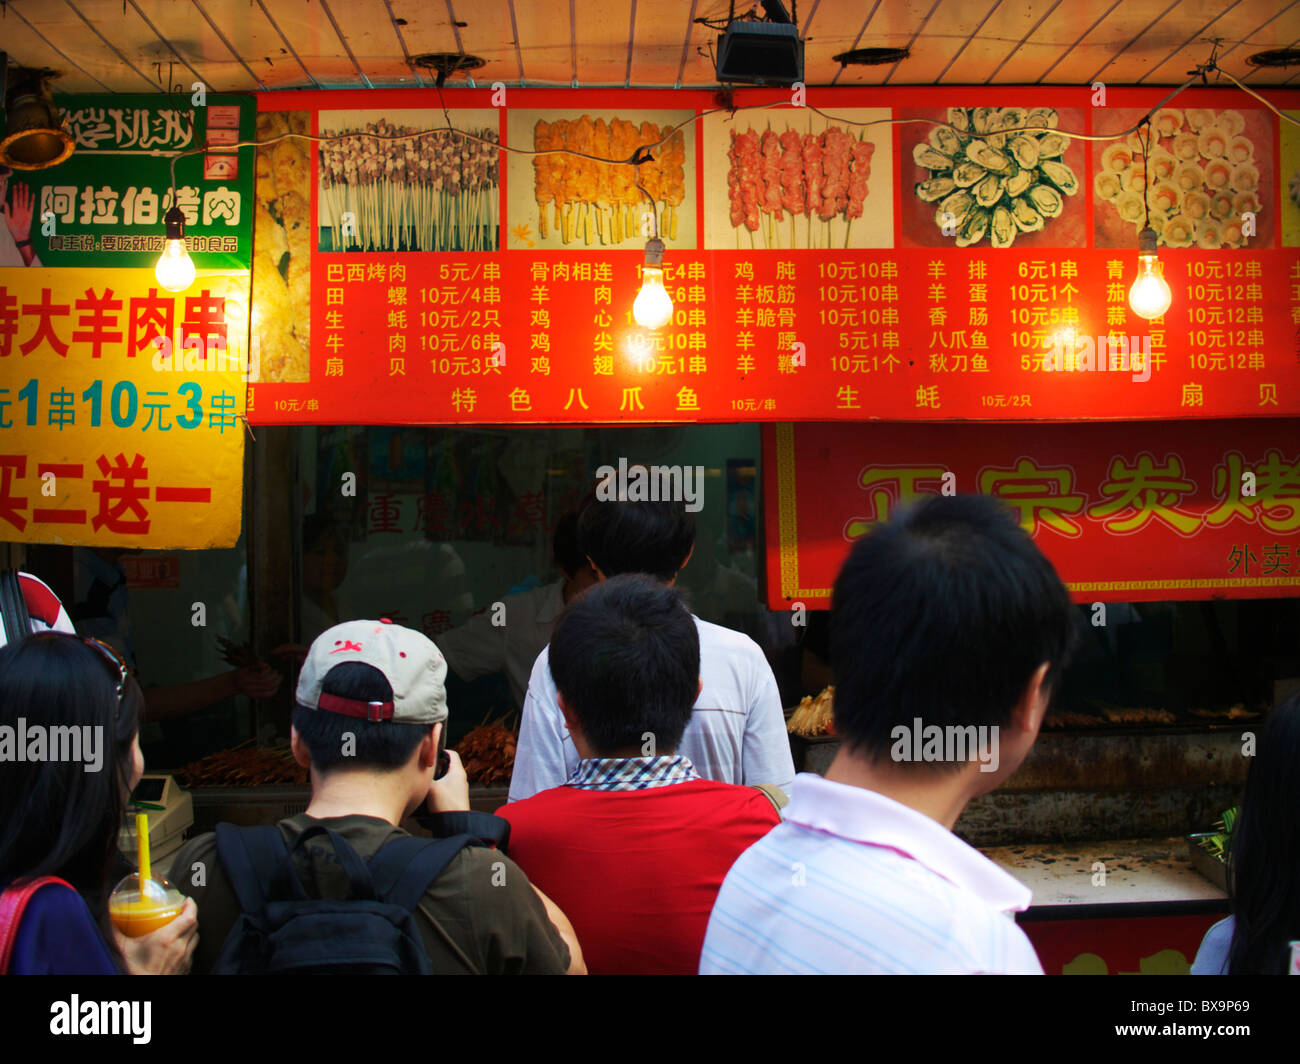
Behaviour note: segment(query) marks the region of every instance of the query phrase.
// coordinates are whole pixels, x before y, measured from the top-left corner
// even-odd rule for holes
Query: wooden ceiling
[[[409,64],[410,57],[431,52],[468,52],[488,61],[469,81],[459,74],[447,84],[554,86],[707,87],[716,84],[711,50],[718,31],[696,20],[727,17],[725,0],[6,0],[0,0],[0,46],[20,65],[60,70],[55,92],[147,92],[200,80],[217,92],[317,88],[407,87],[432,85],[432,75]],[[806,43],[806,84],[1112,84],[1175,85],[1208,56],[1217,38],[1220,66],[1253,85],[1299,85],[1300,67],[1260,70],[1245,63],[1251,53],[1300,44],[1300,0],[799,0],[796,15]],[[911,58],[894,65],[842,68],[831,57],[850,48],[910,46]],[[753,0],[739,0],[737,12],[749,9]]]

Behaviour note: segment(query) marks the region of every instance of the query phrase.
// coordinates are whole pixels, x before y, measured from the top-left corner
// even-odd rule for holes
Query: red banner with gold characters
[[[1102,107],[1094,89],[1035,87],[1028,106],[1023,88],[810,88],[800,102],[775,90],[738,91],[728,112],[708,92],[497,90],[430,92],[275,93],[259,96],[258,137],[298,133],[259,150],[255,227],[253,423],[571,423],[843,420],[1053,420],[1291,416],[1300,414],[1300,131],[1239,90],[1189,89],[1156,114],[1148,131],[1092,142],[1064,134],[1118,135],[1138,123],[1164,90],[1110,89]],[[667,326],[647,330],[632,319],[647,238],[657,232],[666,246],[664,284],[673,306]],[[1138,231],[1151,226],[1173,302],[1161,318],[1139,318],[1128,300],[1138,269]],[[662,140],[638,168],[595,161],[625,159]],[[1273,91],[1278,106],[1300,107],[1300,93]]]
[[[906,504],[927,496],[975,492],[1003,499],[1052,562],[1076,601],[1138,601],[1289,596],[1300,593],[1300,420],[1235,420],[1216,423],[1213,430],[1178,422],[1036,426],[1031,433],[1017,425],[891,425],[779,424],[762,428],[768,601],[772,608],[786,610],[796,601],[812,608],[829,608],[834,580],[853,543]]]

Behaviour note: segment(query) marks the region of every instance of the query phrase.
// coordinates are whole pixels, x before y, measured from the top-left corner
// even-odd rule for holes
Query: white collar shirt
[[[1043,974],[1036,952],[1011,914],[1029,907],[1031,891],[930,817],[878,793],[804,773],[798,776],[781,824],[742,854],[726,877],[711,914],[701,957],[701,974],[784,973],[817,974]]]

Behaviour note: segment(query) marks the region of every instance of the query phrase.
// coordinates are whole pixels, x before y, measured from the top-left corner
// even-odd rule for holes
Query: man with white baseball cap
[[[307,895],[317,899],[349,897],[349,848],[375,871],[383,863],[376,857],[385,846],[410,836],[398,825],[410,815],[436,838],[470,835],[481,844],[462,847],[428,884],[412,914],[429,964],[434,973],[582,973],[586,969],[570,922],[503,852],[509,829],[498,817],[470,811],[467,779],[457,753],[441,749],[448,712],[445,691],[446,662],[434,643],[420,633],[384,620],[346,622],[326,630],[312,643],[298,681],[290,747],[298,763],[310,769],[312,799],[305,812],[277,824],[283,844],[225,825],[186,844],[173,865],[173,881],[199,904],[200,941],[193,968],[194,973],[234,970],[226,943],[245,934],[250,913],[248,875],[253,870],[267,896],[277,875],[265,873],[268,861],[258,862],[259,846],[277,850],[280,862],[290,861]],[[440,760],[446,771],[435,777]]]

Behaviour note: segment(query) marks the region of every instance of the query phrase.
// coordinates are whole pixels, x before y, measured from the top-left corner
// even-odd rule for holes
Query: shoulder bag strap
[[[757,790],[764,794],[772,803],[779,813],[788,803],[789,799],[785,792],[775,785],[769,784],[760,784],[758,785],[753,785],[753,789]]]
[[[20,886],[6,888],[0,896],[0,975],[7,974],[20,922],[30,900],[40,889],[48,885],[61,885],[75,891],[68,882],[58,877],[46,876],[32,880]]]

